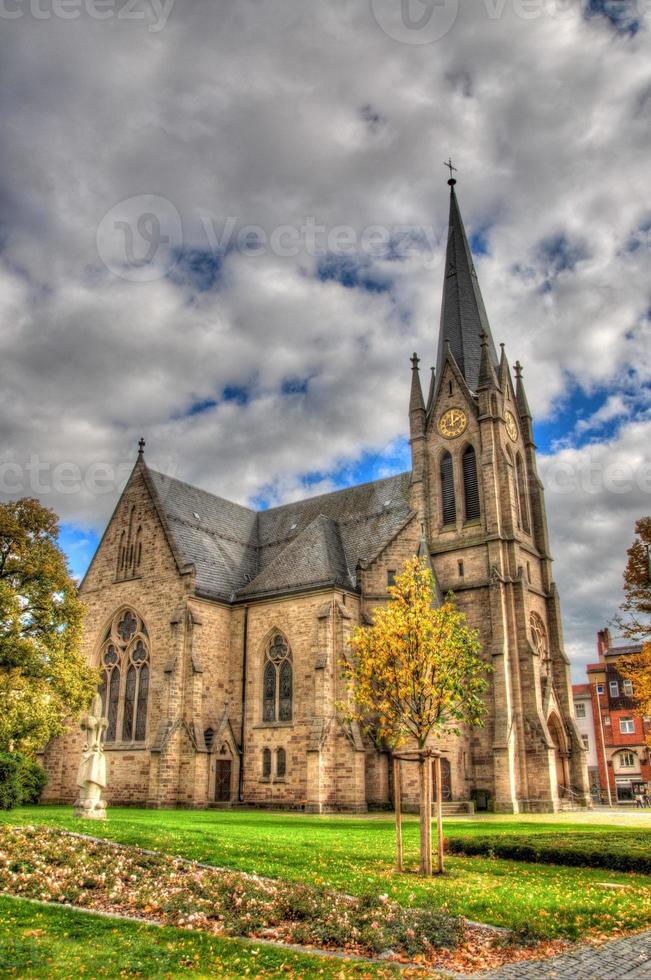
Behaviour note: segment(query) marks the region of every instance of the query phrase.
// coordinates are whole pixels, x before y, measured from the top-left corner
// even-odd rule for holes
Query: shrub
[[[33,760],[19,753],[6,753],[0,753],[0,809],[8,810],[22,803],[38,803],[42,791],[46,783],[47,779],[44,769]]]
[[[577,833],[520,835],[516,834],[447,838],[447,849],[451,853],[510,859],[519,861],[581,867],[604,868],[616,871],[651,874],[651,841],[648,834],[614,833],[600,835],[578,832]]]
[[[21,764],[21,757],[16,754],[3,752],[0,755],[0,809],[9,810],[21,802],[21,780],[20,776]]]
[[[47,782],[47,776],[45,771],[42,766],[35,761],[29,758],[23,757],[22,764],[20,768],[21,790],[21,802],[24,804],[38,804],[41,794]]]

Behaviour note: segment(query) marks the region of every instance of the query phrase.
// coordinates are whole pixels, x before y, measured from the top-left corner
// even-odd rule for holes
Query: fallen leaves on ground
[[[9,894],[98,911],[128,915],[178,927],[227,936],[245,936],[369,956],[380,956],[416,966],[438,967],[470,973],[494,968],[506,962],[552,955],[567,945],[557,941],[524,948],[505,943],[493,930],[474,927],[436,908],[405,908],[390,900],[386,894],[355,897],[291,881],[263,878],[241,872],[203,867],[193,862],[158,853],[75,836],[59,830],[29,826],[0,828],[0,890]]]

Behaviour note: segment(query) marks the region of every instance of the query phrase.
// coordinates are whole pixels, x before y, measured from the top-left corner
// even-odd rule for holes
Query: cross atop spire
[[[457,168],[453,164],[451,158],[442,164],[449,169],[450,173],[450,180],[447,182],[453,187],[456,183],[456,181],[453,177],[453,171],[457,173]]]
[[[455,181],[451,178],[450,212],[437,364],[437,377],[440,383],[448,344],[459,368],[472,392],[476,392],[479,378],[482,348],[481,333],[486,335],[489,356],[495,368],[499,364],[469,244],[463,223],[455,191]]]
[[[146,443],[145,444],[145,439],[141,437],[138,444],[138,454],[139,456],[143,456]]]

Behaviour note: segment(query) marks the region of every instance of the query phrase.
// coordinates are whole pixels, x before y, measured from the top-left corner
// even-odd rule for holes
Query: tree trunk
[[[401,819],[401,769],[399,760],[393,757],[393,777],[394,803],[396,826],[396,864],[398,873],[403,871],[403,849]]]
[[[431,875],[432,871],[431,848],[431,780],[429,772],[431,768],[429,761],[422,755],[419,762],[420,788],[420,872],[424,875]]]
[[[442,809],[442,786],[441,757],[437,756],[435,761],[436,771],[436,798],[437,820],[437,854],[438,858],[437,863],[438,873],[443,875],[444,871],[443,836]]]

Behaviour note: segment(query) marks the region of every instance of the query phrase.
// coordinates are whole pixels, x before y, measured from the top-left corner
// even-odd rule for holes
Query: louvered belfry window
[[[480,503],[475,449],[471,446],[468,446],[463,453],[462,464],[463,470],[464,492],[465,520],[471,520],[476,519],[480,517]]]
[[[454,473],[452,457],[449,452],[445,452],[441,460],[440,469],[441,495],[442,513],[442,521],[444,525],[456,523],[456,504],[454,482]]]
[[[278,633],[273,636],[266,651],[263,672],[263,721],[272,723],[277,721],[287,722],[292,720],[293,706],[293,670],[291,653],[288,644],[282,635]]]

